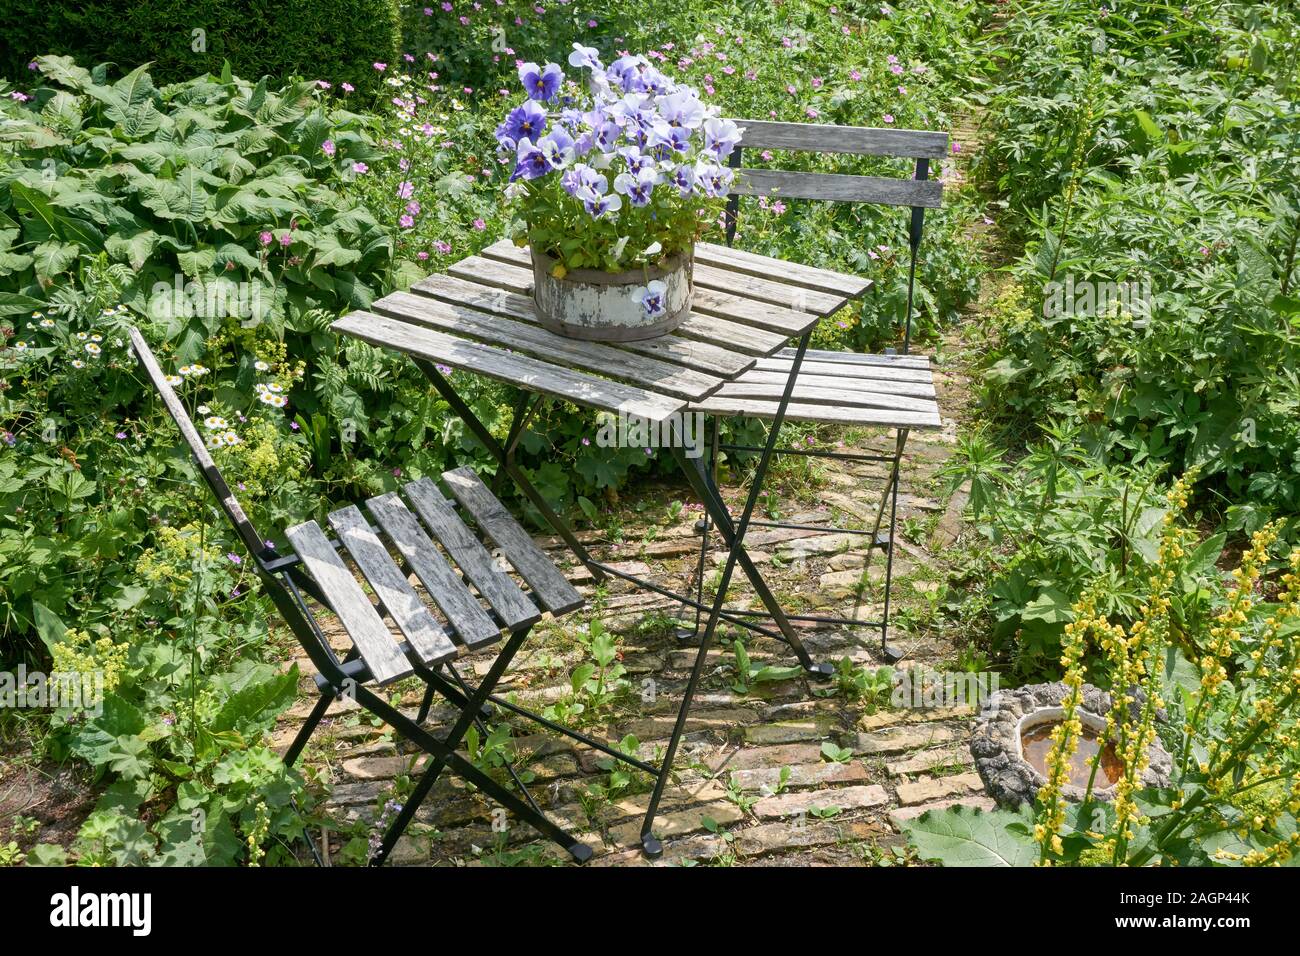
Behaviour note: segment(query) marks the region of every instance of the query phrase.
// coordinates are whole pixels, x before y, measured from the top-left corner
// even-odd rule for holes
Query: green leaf
[[[68,865],[68,855],[64,847],[56,844],[38,844],[28,850],[24,861],[26,866],[49,867],[62,867]]]
[[[1039,857],[1039,849],[1035,841],[1023,830],[1028,818],[1026,814],[997,810],[990,812],[963,806],[957,806],[940,811],[930,810],[914,820],[902,822],[902,828],[922,859],[937,861],[946,866],[1005,866],[1024,867],[1033,865]],[[1017,829],[1011,829],[1012,823],[1022,825]]]
[[[67,628],[59,616],[39,601],[32,600],[34,623],[38,634],[48,650],[52,653],[56,644],[62,643],[65,639]]]

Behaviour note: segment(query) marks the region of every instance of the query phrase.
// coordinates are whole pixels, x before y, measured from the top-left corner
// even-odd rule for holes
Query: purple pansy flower
[[[558,92],[563,79],[563,74],[558,64],[548,63],[544,68],[535,63],[529,62],[521,65],[518,70],[519,79],[531,100],[552,101]]]

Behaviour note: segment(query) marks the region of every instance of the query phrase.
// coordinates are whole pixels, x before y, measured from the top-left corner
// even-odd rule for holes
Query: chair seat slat
[[[359,509],[353,504],[329,513],[328,519],[331,526],[382,604],[422,661],[431,666],[455,657],[457,653],[455,646],[411,585],[382,542],[373,532]]]
[[[839,384],[827,386],[806,383],[801,375],[791,395],[791,401],[798,403],[869,407],[922,412],[938,412],[937,402],[933,399],[905,396],[878,391],[843,387]],[[751,398],[779,400],[784,392],[785,382],[752,382],[742,381],[722,387],[713,397],[723,400],[737,398]]]
[[[509,629],[513,630],[536,622],[542,614],[506,572],[498,568],[493,558],[464,523],[433,482],[427,477],[407,484],[404,488],[407,497],[434,537],[443,545],[471,582],[491,605]]]
[[[924,354],[878,354],[809,349],[805,354],[805,361],[819,361],[836,362],[847,365],[866,365],[899,368],[931,369],[931,357]],[[777,358],[793,359],[796,353],[795,349],[787,348],[776,354]]]
[[[436,546],[397,494],[390,493],[367,500],[367,507],[420,581],[434,602],[446,616],[462,642],[469,647],[479,647],[497,640],[501,634],[501,630],[438,551]]]
[[[413,668],[370,600],[316,522],[312,520],[286,529],[286,536],[306,568],[320,586],[330,607],[336,614],[375,680],[382,685],[409,675]]]
[[[936,393],[933,385],[921,382],[900,382],[892,380],[860,378],[850,378],[843,376],[806,373],[801,369],[798,381],[800,385],[842,389],[846,391],[868,391],[891,395],[907,396],[919,398],[933,398]],[[788,372],[764,370],[754,370],[737,380],[736,384],[784,385],[788,378]]]
[[[527,532],[511,515],[471,469],[464,467],[443,473],[443,478],[452,494],[507,557],[549,610],[556,615],[583,605],[583,598],[549,558],[533,541]]]
[[[942,423],[937,412],[920,412],[838,405],[825,405],[791,402],[786,409],[785,420],[825,423],[840,423],[914,429],[939,429]],[[706,412],[713,415],[745,415],[762,418],[774,418],[780,401],[743,398],[712,397],[692,406],[692,410]]]

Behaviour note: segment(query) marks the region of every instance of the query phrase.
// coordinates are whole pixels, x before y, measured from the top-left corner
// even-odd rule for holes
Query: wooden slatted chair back
[[[739,211],[739,196],[748,195],[841,202],[862,202],[910,208],[908,292],[905,311],[903,354],[910,351],[916,263],[926,208],[939,208],[942,201],[942,183],[929,179],[930,162],[947,154],[949,134],[937,131],[871,128],[740,119],[733,120],[742,130],[741,139],[728,158],[736,173],[726,211],[725,233],[728,246],[734,241]],[[882,156],[915,160],[912,179],[748,168],[743,165],[743,155],[756,149],[767,149],[834,154]]]
[[[768,149],[835,154],[907,158],[917,160],[917,174],[911,179],[738,167],[732,193],[832,201],[860,202],[935,209],[941,205],[942,184],[927,178],[929,161],[944,156],[948,148],[948,136],[945,132],[857,127],[735,119],[743,131],[735,158],[752,149]]]
[[[266,549],[266,545],[220,472],[179,397],[163,372],[154,354],[138,329],[131,327],[129,331],[132,346],[167,411],[178,427],[199,469],[200,473],[243,542],[253,555],[261,555]]]

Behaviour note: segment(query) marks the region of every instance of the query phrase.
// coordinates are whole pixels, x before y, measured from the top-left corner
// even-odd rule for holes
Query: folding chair
[[[743,150],[766,149],[905,158],[915,160],[911,180],[762,169],[740,169],[726,209],[726,243],[733,245],[738,221],[740,194],[839,202],[861,202],[910,208],[908,284],[901,355],[893,347],[878,355],[806,349],[784,412],[784,420],[873,425],[895,429],[894,450],[889,454],[864,454],[805,448],[776,448],[773,454],[886,464],[889,474],[874,517],[867,528],[813,526],[787,522],[751,520],[753,526],[865,535],[870,542],[866,561],[877,548],[885,551],[884,602],[879,621],[828,615],[787,615],[785,620],[879,629],[881,653],[892,663],[903,655],[888,644],[900,465],[911,429],[940,427],[939,411],[928,356],[910,355],[916,263],[922,237],[925,209],[941,206],[942,183],[929,179],[930,161],[946,155],[949,134],[935,131],[863,128],[736,119],[745,132],[728,160],[739,169]],[[775,418],[796,351],[789,347],[772,359],[765,360],[691,409],[712,416],[710,467],[716,469],[720,451],[762,453],[762,447],[720,443],[720,420],[725,417]],[[698,597],[702,595],[704,566],[712,526],[707,517],[696,523],[702,538],[694,581]],[[848,277],[821,273],[807,284],[840,282],[832,291],[858,297],[869,283],[851,284]],[[693,626],[679,633],[684,639],[696,635],[701,624],[698,606]],[[753,618],[768,617],[762,611],[738,612]],[[743,269],[745,253],[737,252],[738,268]],[[881,533],[887,512],[888,532]],[[756,624],[751,629],[771,633]],[[794,274],[788,280],[800,284]]]
[[[491,693],[543,611],[557,617],[583,606],[583,598],[471,470],[462,467],[441,475],[456,504],[452,504],[429,477],[418,479],[395,491],[366,500],[364,508],[349,504],[328,514],[332,538],[312,519],[284,530],[293,553],[282,554],[257,531],[217,468],[193,424],[140,332],[130,329],[131,344],[226,517],[250,553],[261,584],[315,666],[319,698],[283,759],[294,765],[333,700],[347,695],[430,755],[429,763],[369,862],[381,866],[445,767],[471,784],[584,863],[593,851],[547,818],[508,763],[506,769],[522,796],[516,795],[456,751],[471,725],[487,736],[483,721],[490,701],[505,705]],[[372,690],[414,674],[427,685],[418,715],[413,721]],[[486,676],[474,687],[454,667],[459,654],[479,651],[499,641],[507,635]],[[332,608],[353,646],[340,660],[303,595]],[[422,727],[436,693],[460,710],[452,726],[441,739]],[[481,542],[464,518],[471,520],[516,570],[529,590],[523,590]],[[409,582],[408,572],[417,578],[441,615],[437,617]],[[362,581],[353,576],[344,555],[358,568]]]

